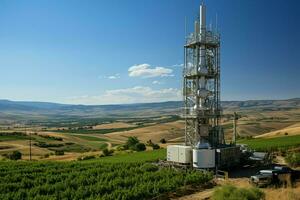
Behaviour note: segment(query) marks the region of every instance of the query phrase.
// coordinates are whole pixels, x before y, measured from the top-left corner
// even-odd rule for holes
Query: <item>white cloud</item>
[[[114,75],[109,76],[106,78],[111,79],[116,79],[120,78],[120,74],[116,74]]]
[[[151,67],[151,65],[147,64],[138,64],[140,65],[135,65],[131,66],[128,70],[130,78],[131,77],[148,77],[146,78],[153,77],[160,77],[171,76],[175,76],[172,74],[173,70],[168,68],[162,67]]]
[[[151,82],[153,83],[151,84],[161,84],[162,82],[155,80]]]
[[[113,75],[107,76],[98,76],[99,79],[105,78],[106,79],[119,79],[120,78],[120,74],[118,73]]]
[[[115,76],[109,76],[108,79],[117,79],[117,77]]]
[[[102,95],[96,96],[86,96],[75,97],[71,98],[69,103],[84,104],[115,104],[136,103],[159,102],[181,100],[181,90],[175,88],[171,88],[161,89],[155,90],[149,87],[139,86],[134,87],[122,89],[108,90]]]
[[[183,67],[185,65],[183,64],[176,64],[172,65],[172,67]]]

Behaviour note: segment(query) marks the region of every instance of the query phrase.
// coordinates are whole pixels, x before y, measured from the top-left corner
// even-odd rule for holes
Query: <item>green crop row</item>
[[[163,193],[174,191],[181,186],[195,184],[204,184],[212,179],[212,174],[192,170],[182,171],[169,168],[159,168],[151,163],[147,163],[143,157],[148,157],[148,161],[157,158],[166,153],[162,151],[153,151],[154,156],[147,152],[115,156],[93,160],[68,162],[44,162],[40,161],[36,162],[11,162],[13,161],[0,162],[0,199],[125,199],[150,199],[158,196]],[[130,158],[140,162],[127,162]]]
[[[246,144],[251,148],[258,151],[276,151],[282,149],[286,149],[300,146],[300,135],[297,135],[293,136],[286,136],[270,138],[265,138],[247,139],[239,140],[238,143],[242,144]]]

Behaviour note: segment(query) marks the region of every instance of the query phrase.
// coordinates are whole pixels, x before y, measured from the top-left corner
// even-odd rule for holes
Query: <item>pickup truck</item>
[[[251,183],[256,186],[260,187],[264,187],[271,184],[288,184],[292,182],[300,177],[299,172],[299,171],[292,170],[291,168],[284,166],[275,166],[271,169],[264,170],[260,170],[257,174],[250,177],[250,183]]]
[[[264,187],[271,184],[273,182],[274,178],[273,175],[274,177],[274,172],[276,171],[272,170],[260,170],[257,174],[250,177],[250,183],[251,183],[256,186],[259,187]]]

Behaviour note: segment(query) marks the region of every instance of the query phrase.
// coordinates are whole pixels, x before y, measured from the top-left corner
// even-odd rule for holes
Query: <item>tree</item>
[[[22,158],[22,153],[19,151],[13,151],[12,153],[7,155],[7,159],[8,158],[12,160],[18,160]]]
[[[135,143],[134,150],[138,151],[142,151],[146,150],[146,148],[145,144],[141,143],[137,143],[136,145]]]
[[[159,141],[163,144],[167,143],[166,142],[165,138],[163,138]]]
[[[133,136],[134,137],[128,137],[126,144],[129,148],[136,145],[138,142],[139,144],[139,141],[137,137]]]

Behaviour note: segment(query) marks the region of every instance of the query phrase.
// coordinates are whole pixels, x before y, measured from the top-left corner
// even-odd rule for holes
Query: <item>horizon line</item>
[[[18,100],[4,99],[0,99],[0,101],[5,101],[21,103],[44,103],[55,104],[73,106],[103,106],[122,105],[126,105],[145,104],[159,103],[174,102],[180,102],[183,100],[172,100],[168,101],[150,102],[144,102],[128,103],[124,103],[106,104],[76,104],[66,103],[46,101],[27,100]],[[237,102],[256,101],[280,101],[287,100],[300,99],[300,97],[293,97],[291,98],[287,98],[269,99],[256,99],[238,100],[221,100],[221,102]]]

